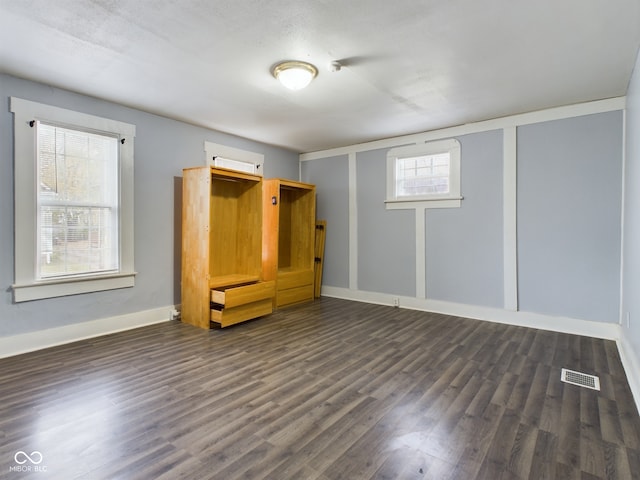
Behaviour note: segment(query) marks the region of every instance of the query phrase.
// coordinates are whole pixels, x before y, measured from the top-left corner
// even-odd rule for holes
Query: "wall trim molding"
[[[504,309],[511,311],[518,311],[518,268],[517,245],[517,133],[516,127],[508,127],[503,130],[503,279]]]
[[[0,358],[4,358],[56,346],[137,328],[149,325],[161,323],[170,320],[171,312],[175,310],[176,306],[168,306],[84,322],[43,330],[4,337],[0,337]]]
[[[357,162],[355,153],[348,154],[348,185],[349,207],[349,238],[348,242],[349,254],[349,287],[353,289],[358,289],[358,236],[357,181]]]
[[[633,353],[633,348],[629,342],[628,337],[624,335],[622,327],[618,327],[620,334],[619,338],[617,340],[618,349],[625,372],[627,377],[628,383],[635,401],[637,410],[640,412],[640,361]]]
[[[546,330],[612,340],[618,340],[620,336],[619,325],[614,323],[598,322],[567,317],[547,315],[529,312],[515,311],[510,311],[499,308],[471,305],[428,299],[424,299],[372,292],[350,290],[345,288],[327,286],[323,286],[321,292],[322,296],[344,299],[382,305],[393,306],[393,298],[399,298],[401,308],[403,308],[463,317],[473,319]]]
[[[425,142],[482,132],[569,118],[626,109],[626,96],[606,99],[552,108],[515,115],[428,131],[420,133],[390,138],[326,150],[304,153],[299,156],[301,162],[305,161],[316,160],[347,154],[394,147],[400,145]]]

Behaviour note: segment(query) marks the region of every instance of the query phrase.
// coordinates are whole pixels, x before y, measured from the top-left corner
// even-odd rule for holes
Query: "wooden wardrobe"
[[[277,178],[263,180],[263,213],[264,227],[262,251],[262,269],[265,280],[275,281],[276,289],[273,308],[314,300],[315,228],[315,185]]]
[[[262,177],[241,172],[206,166],[183,169],[181,321],[208,329],[213,321],[223,327],[272,313],[275,290],[275,279],[264,279],[262,272]]]

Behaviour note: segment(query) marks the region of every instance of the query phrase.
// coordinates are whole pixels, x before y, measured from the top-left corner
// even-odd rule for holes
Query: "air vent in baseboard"
[[[563,368],[561,374],[561,381],[572,384],[600,391],[600,385],[599,378],[596,376],[574,371]]]

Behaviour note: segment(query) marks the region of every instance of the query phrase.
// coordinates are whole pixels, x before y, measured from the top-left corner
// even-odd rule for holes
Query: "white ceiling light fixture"
[[[273,69],[273,76],[279,80],[286,88],[293,90],[299,90],[306,87],[318,73],[317,68],[310,63],[298,61],[286,61],[276,65]]]

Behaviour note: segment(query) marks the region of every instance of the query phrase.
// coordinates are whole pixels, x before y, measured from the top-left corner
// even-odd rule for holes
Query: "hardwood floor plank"
[[[602,439],[607,442],[622,446],[624,443],[624,437],[616,402],[604,397],[597,397],[598,404],[599,420],[601,427]]]
[[[605,478],[605,460],[604,453],[601,447],[601,443],[593,440],[587,436],[583,436],[580,440],[580,467],[581,471],[590,474],[597,478]]]
[[[486,455],[483,460],[482,466],[478,475],[481,478],[491,478],[486,475],[495,474],[495,478],[500,478],[506,470],[518,430],[520,424],[518,415],[515,411],[509,410],[505,410],[499,421],[498,425]]]
[[[632,397],[628,383],[619,381],[614,384],[616,404],[620,418],[620,422],[624,437],[625,445],[629,448],[640,450],[640,418],[635,404],[632,400]]]
[[[511,473],[517,478],[528,478],[532,465],[536,442],[538,437],[538,429],[530,425],[520,423],[516,432],[507,461],[506,467],[507,471]]]
[[[558,437],[556,435],[543,430],[538,430],[531,466],[527,476],[531,480],[549,480],[564,478],[557,475],[557,469],[556,457]]]
[[[560,417],[558,452],[558,462],[562,463],[578,471],[580,470],[580,440],[581,434],[580,411],[580,392],[579,388],[572,388],[575,386],[564,384]]]
[[[580,337],[579,344],[580,342],[580,367],[576,370],[589,374],[596,374],[595,363],[595,358],[593,346],[594,339],[587,337]]]
[[[554,366],[550,370],[548,380],[546,393],[543,401],[543,405],[540,414],[539,428],[544,431],[558,436],[560,432],[562,405],[562,400],[564,387],[564,383],[558,380],[561,374],[561,369]]]
[[[614,480],[615,479],[632,479],[632,474],[629,465],[629,461],[627,457],[627,449],[616,444],[605,442],[604,447],[605,473],[605,478]],[[636,475],[640,475],[640,472],[636,472]]]
[[[634,480],[640,479],[640,451],[628,448],[627,448],[626,452],[629,465],[628,467],[631,474],[631,478]]]
[[[607,360],[608,372],[612,375],[619,377],[625,376],[626,375],[624,371],[618,350],[615,342],[607,342],[603,342]]]
[[[532,379],[534,378],[537,367],[537,363],[534,362],[527,357],[521,370],[513,390],[506,405],[508,409],[516,411],[522,411],[524,408],[528,398],[532,385]]]
[[[529,380],[531,384],[522,412],[523,418],[531,425],[537,427],[540,425],[541,416],[547,394],[547,390],[549,382],[550,372],[551,370],[549,366],[538,362],[536,366],[535,372],[532,379]]]
[[[536,333],[527,356],[538,363],[549,366],[552,364],[553,356],[555,351],[558,333],[540,330],[536,332]]]
[[[518,375],[514,374],[510,372],[505,372],[501,379],[500,379],[497,387],[492,397],[491,402],[492,403],[506,407],[514,389],[518,379]]]
[[[461,443],[466,443],[464,450],[459,462],[465,466],[465,470],[469,473],[469,478],[473,478],[479,471],[483,461],[492,445],[492,443],[504,412],[504,408],[495,405],[490,403],[484,411],[482,417],[470,417],[473,422],[473,429],[468,431],[469,435],[465,438],[462,437],[458,439]]]

